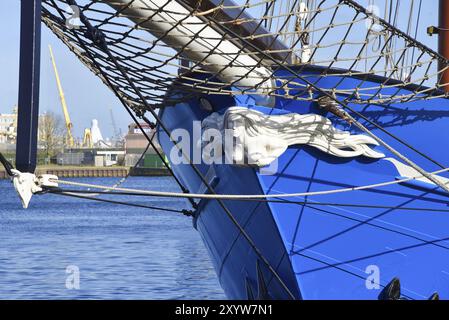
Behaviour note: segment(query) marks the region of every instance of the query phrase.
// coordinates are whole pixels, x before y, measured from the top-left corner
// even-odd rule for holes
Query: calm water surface
[[[23,210],[11,183],[0,179],[0,299],[225,299],[206,251],[198,233],[192,227],[191,219],[178,214],[97,202],[54,195],[33,196],[29,209]],[[122,186],[155,190],[178,191],[170,177],[131,177]],[[111,199],[149,205],[183,209],[187,207],[184,200],[136,198],[110,195]],[[67,266],[77,266],[80,272],[80,289],[66,289]],[[119,178],[85,178],[73,180],[112,186]]]

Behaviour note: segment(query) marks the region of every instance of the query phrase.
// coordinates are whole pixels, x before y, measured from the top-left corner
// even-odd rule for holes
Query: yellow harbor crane
[[[66,145],[71,148],[74,147],[74,139],[72,133],[72,129],[73,125],[70,119],[66,102],[58,72],[55,60],[51,46],[49,45],[50,56],[51,58],[55,76],[59,94],[63,111],[66,126],[67,132],[66,141]]]

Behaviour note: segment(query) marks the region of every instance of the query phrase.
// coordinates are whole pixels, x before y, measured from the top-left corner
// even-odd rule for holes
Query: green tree
[[[56,155],[58,151],[62,150],[64,146],[64,141],[65,131],[61,117],[58,116],[52,112],[48,112],[40,116],[39,121],[39,126],[38,130],[39,134],[39,144],[40,148],[48,159]]]

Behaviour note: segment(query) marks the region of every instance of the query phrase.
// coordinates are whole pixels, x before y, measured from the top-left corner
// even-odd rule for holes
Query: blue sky
[[[124,110],[121,104],[108,88],[82,64],[78,60],[44,25],[42,31],[41,85],[40,90],[40,112],[52,111],[62,116],[62,112],[53,71],[49,54],[48,45],[52,46],[57,64],[71,119],[74,125],[75,136],[81,136],[85,128],[89,127],[92,119],[98,119],[100,127],[104,136],[110,136],[113,132],[109,108],[113,109],[116,122],[123,132],[132,121]],[[0,10],[0,38],[2,42],[0,57],[1,72],[0,77],[0,113],[10,113],[13,105],[17,104],[18,96],[19,44],[20,20],[20,0],[2,0],[2,10]]]
[[[43,25],[42,34],[41,83],[40,94],[40,112],[51,111],[61,115],[62,113],[48,50],[49,43],[53,48],[68,106],[74,127],[75,136],[81,136],[84,128],[89,127],[91,120],[95,118],[99,120],[100,127],[104,136],[110,136],[113,132],[110,118],[109,109],[112,108],[118,126],[125,132],[128,124],[132,121],[114,95],[102,84],[100,80],[84,67],[66,47]],[[9,113],[17,102],[19,57],[20,0],[3,0],[0,12],[0,38],[2,42],[0,57],[1,72],[0,77],[0,113]],[[438,0],[425,0],[421,17],[421,27],[419,32],[418,39],[436,50],[437,37],[427,37],[425,28],[430,25],[437,25],[438,16],[437,12],[438,6]],[[413,0],[403,0],[400,5],[407,7]]]

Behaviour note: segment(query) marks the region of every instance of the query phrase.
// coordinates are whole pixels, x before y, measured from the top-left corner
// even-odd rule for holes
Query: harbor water
[[[10,181],[0,179],[0,192],[2,201],[0,209],[0,299],[225,299],[206,251],[198,233],[192,226],[191,219],[180,214],[126,206],[48,194],[33,197],[29,209],[23,209]],[[170,177],[129,177],[122,186],[144,189],[178,191],[177,186]],[[106,196],[112,200],[125,201],[145,205],[182,209],[187,207],[185,200],[118,196]],[[120,178],[78,178],[73,180],[111,186]]]

